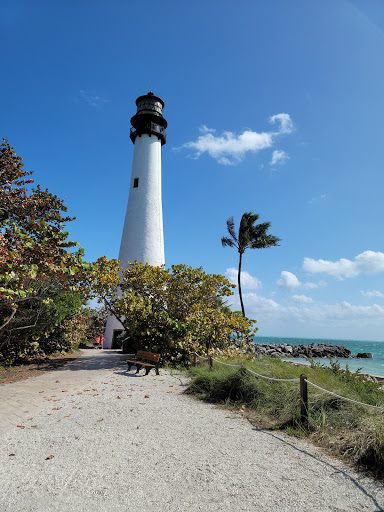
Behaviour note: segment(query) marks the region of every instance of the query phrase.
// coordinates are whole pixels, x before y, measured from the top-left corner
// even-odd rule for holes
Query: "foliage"
[[[108,312],[104,306],[98,309],[87,307],[83,308],[83,314],[86,318],[86,322],[85,339],[93,342],[96,336],[104,333],[106,325],[107,320]]]
[[[45,299],[41,302],[34,300],[25,300],[19,305],[18,313],[6,327],[3,332],[7,334],[9,342],[4,343],[0,355],[0,362],[6,365],[24,362],[33,358],[51,354],[56,352],[69,351],[84,338],[84,332],[87,326],[86,318],[83,314],[83,301],[81,295],[77,292],[53,286],[45,290],[44,295]]]
[[[241,278],[242,256],[247,248],[255,249],[266,248],[273,246],[277,246],[280,239],[275,236],[267,234],[267,232],[270,226],[270,222],[254,225],[259,216],[260,215],[249,212],[243,214],[239,228],[238,233],[236,233],[233,216],[227,220],[227,229],[230,236],[228,237],[222,237],[221,241],[223,247],[236,247],[239,254],[238,279],[238,285],[241,307],[243,316],[245,317],[245,312],[242,295],[241,284]]]
[[[246,319],[223,306],[223,300],[232,294],[233,285],[221,275],[207,274],[200,268],[195,269],[184,265],[174,265],[168,270],[164,266],[156,267],[138,262],[130,263],[126,269],[122,269],[119,261],[103,258],[98,259],[94,267],[91,286],[100,303],[104,304],[122,323],[130,338],[141,348],[159,352],[170,361],[177,362],[187,359],[193,351],[202,349],[206,352],[227,353],[232,348],[237,347],[256,332],[252,329],[253,321]]]
[[[4,143],[0,146],[0,353],[18,351],[19,342],[22,337],[27,344],[26,333],[36,327],[42,317],[47,311],[46,307],[52,299],[51,295],[60,289],[79,290],[79,285],[90,270],[90,265],[83,261],[83,253],[81,249],[71,253],[71,249],[78,243],[67,240],[68,234],[63,228],[64,224],[73,220],[71,217],[61,215],[68,210],[61,199],[38,186],[31,189],[30,185],[34,180],[27,178],[33,173],[24,170],[22,160],[4,138]],[[81,287],[82,298],[85,298],[85,288]],[[13,342],[17,345],[12,348]]]
[[[337,376],[341,379],[349,384],[353,387],[361,392],[363,392],[370,388],[377,391],[377,386],[375,382],[371,380],[367,380],[366,376],[361,373],[362,368],[359,368],[355,371],[351,371],[347,362],[345,369],[341,367],[341,363],[337,360],[334,361],[329,354],[327,357],[329,361],[329,367],[324,363],[314,361],[312,357],[305,357],[310,363],[312,368],[322,368],[325,373],[329,373]],[[370,397],[367,397],[368,403],[370,403],[369,401]]]

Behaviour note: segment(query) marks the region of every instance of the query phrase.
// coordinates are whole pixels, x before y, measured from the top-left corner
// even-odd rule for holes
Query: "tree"
[[[122,323],[127,333],[138,349],[145,349],[161,353],[164,359],[173,362],[187,360],[194,351],[210,352],[214,351],[228,355],[232,349],[251,338],[255,331],[252,327],[255,322],[244,318],[221,305],[223,298],[232,295],[234,286],[221,275],[207,274],[200,268],[196,269],[183,265],[173,265],[170,270],[162,266],[156,267],[138,262],[130,263],[126,269],[122,269],[119,260],[107,260],[104,256],[95,263],[92,279],[93,290],[99,302],[105,305]]]
[[[24,170],[22,160],[5,139],[0,147],[0,352],[6,344],[12,343],[12,337],[16,330],[21,330],[36,326],[46,302],[49,298],[49,291],[52,287],[79,291],[79,285],[91,266],[83,260],[83,253],[81,249],[74,252],[70,251],[78,243],[67,240],[68,234],[64,229],[64,224],[74,219],[61,214],[67,210],[61,199],[38,186],[31,189],[29,185],[34,181],[28,178],[32,173]],[[21,316],[17,322],[15,316]],[[17,315],[22,310],[23,314]],[[84,288],[81,289],[82,296]]]
[[[95,342],[94,341],[96,337],[104,333],[106,327],[108,312],[104,305],[100,308],[92,308],[87,306],[83,308],[83,314],[86,318],[86,329],[85,336],[87,341]]]
[[[280,239],[275,236],[267,234],[267,232],[270,226],[270,222],[254,225],[260,215],[249,212],[243,214],[237,234],[235,230],[234,219],[232,216],[227,221],[227,229],[230,237],[222,237],[221,241],[223,247],[236,247],[239,254],[238,277],[238,287],[242,313],[245,318],[245,313],[242,295],[241,284],[241,276],[242,258],[245,250],[249,248],[254,249],[267,248],[273,246],[277,246]]]

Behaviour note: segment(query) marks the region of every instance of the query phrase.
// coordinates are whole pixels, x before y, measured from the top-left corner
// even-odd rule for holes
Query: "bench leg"
[[[130,371],[132,366],[133,366],[133,363],[127,363],[128,365],[128,370],[126,371]]]
[[[137,367],[136,374],[139,373],[140,369],[141,371],[142,365],[136,364],[136,369]]]
[[[155,369],[156,375],[159,375],[158,364],[156,364]]]

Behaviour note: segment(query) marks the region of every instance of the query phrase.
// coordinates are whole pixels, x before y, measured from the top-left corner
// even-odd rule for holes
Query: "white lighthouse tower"
[[[167,122],[162,115],[164,101],[150,92],[136,99],[137,113],[131,119],[132,128],[129,135],[134,145],[134,151],[128,203],[119,253],[119,259],[124,267],[136,260],[156,266],[165,264],[162,207],[161,180],[161,146],[166,143],[166,132]],[[107,323],[104,344],[104,348],[114,348],[114,341],[116,337],[123,329],[122,323],[113,316],[109,316]]]

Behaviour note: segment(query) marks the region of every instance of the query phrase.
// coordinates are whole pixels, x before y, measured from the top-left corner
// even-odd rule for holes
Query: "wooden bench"
[[[160,358],[160,354],[150,352],[142,351],[138,351],[134,359],[130,359],[126,361],[128,365],[128,371],[130,371],[132,366],[136,365],[136,373],[138,373],[143,366],[146,370],[146,375],[148,375],[151,369],[155,369],[157,375],[159,375],[159,370],[158,370]]]

